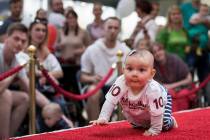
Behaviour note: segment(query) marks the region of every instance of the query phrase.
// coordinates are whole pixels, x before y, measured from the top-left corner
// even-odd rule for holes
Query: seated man
[[[25,69],[22,69],[20,72],[1,81],[0,82],[0,122],[1,126],[0,131],[0,139],[6,139],[11,136],[15,136],[14,135],[21,123],[27,111],[29,103],[29,98],[27,93],[29,93],[29,80],[26,73]],[[14,23],[8,28],[7,32],[7,36],[4,43],[0,48],[0,73],[3,73],[16,66],[20,65],[20,63],[17,58],[16,54],[23,50],[26,47],[28,30],[23,24],[19,23]],[[39,92],[37,90],[36,92],[36,99],[39,106],[42,107],[49,103],[49,100]],[[18,81],[20,88],[24,90],[24,92],[9,90],[8,87],[13,83],[15,79],[20,80]]]
[[[15,78],[18,78],[21,82],[23,85],[24,81],[24,79],[28,77],[27,76],[24,72],[24,70],[21,70],[20,72],[13,75],[1,81],[0,82],[0,122],[1,126],[0,131],[0,139],[6,139],[10,136],[14,136],[14,135],[21,123],[27,111],[29,104],[29,99],[28,95],[23,92],[10,90],[8,88]],[[27,28],[24,26],[20,24],[16,24],[10,28],[9,29],[7,33],[8,37],[6,38],[5,43],[0,46],[0,73],[3,73],[19,64],[17,60],[16,61],[15,53],[16,53],[23,49],[26,44],[27,40]],[[23,87],[27,87],[24,84]]]
[[[88,90],[94,89],[96,84],[107,74],[112,65],[112,64],[117,62],[117,53],[120,49],[124,54],[123,59],[124,60],[126,55],[130,50],[126,45],[117,40],[118,35],[120,31],[121,23],[121,22],[118,18],[114,17],[109,17],[109,18],[105,20],[104,27],[105,33],[104,37],[97,40],[90,46],[89,46],[83,54],[81,60],[81,82],[90,84]],[[97,119],[100,111],[100,98],[101,98],[103,94],[102,95],[100,91],[87,99],[87,110],[88,118],[89,120],[93,120]],[[112,75],[112,76],[106,84],[105,88],[107,90],[115,79],[117,75]]]

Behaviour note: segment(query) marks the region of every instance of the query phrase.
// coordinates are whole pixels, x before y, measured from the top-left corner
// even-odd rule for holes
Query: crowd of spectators
[[[80,94],[94,89],[99,81],[104,77],[111,67],[112,64],[118,61],[117,52],[120,50],[123,54],[122,61],[126,60],[125,56],[133,49],[140,50],[143,48],[149,50],[154,54],[156,74],[155,79],[161,83],[168,89],[174,89],[177,91],[187,87],[196,80],[194,75],[197,75],[200,83],[208,76],[210,69],[210,53],[208,32],[210,25],[209,7],[205,4],[201,4],[200,0],[192,0],[192,2],[169,6],[167,17],[167,24],[163,27],[158,26],[155,19],[159,11],[162,7],[157,2],[151,3],[146,0],[136,0],[136,11],[140,19],[130,37],[126,41],[120,40],[119,36],[121,29],[121,20],[117,17],[109,17],[106,19],[102,19],[103,9],[102,3],[94,3],[93,9],[94,21],[88,25],[86,29],[81,28],[78,22],[78,16],[73,7],[64,8],[62,0],[49,0],[50,11],[47,11],[41,8],[37,10],[35,18],[28,27],[24,23],[21,18],[21,14],[23,9],[23,0],[10,0],[9,3],[11,14],[3,23],[0,27],[0,41],[2,44],[0,47],[0,72],[2,73],[23,62],[27,62],[29,58],[27,54],[27,46],[33,45],[37,48],[36,57],[44,66],[48,71],[51,78],[64,89]],[[89,121],[97,119],[106,93],[114,82],[117,76],[117,72],[114,73],[102,89],[86,100],[76,103],[60,94],[58,95],[42,74],[40,70],[36,69],[36,99],[38,107],[37,120],[37,132],[45,132],[87,125]],[[14,136],[28,134],[23,130],[23,126],[27,125],[23,121],[29,107],[29,95],[28,70],[27,67],[18,73],[0,82],[0,139]],[[207,87],[203,92],[205,99],[205,103],[210,106],[209,92]],[[80,87],[85,87],[85,91]],[[14,85],[18,87],[14,89]]]

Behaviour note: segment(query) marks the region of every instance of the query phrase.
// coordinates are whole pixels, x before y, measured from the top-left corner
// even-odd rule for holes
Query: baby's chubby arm
[[[163,115],[158,115],[160,116],[151,116],[151,127],[147,130],[145,131],[143,135],[148,136],[152,136],[157,135],[161,132],[162,128],[163,120]]]
[[[90,124],[97,125],[104,125],[108,124],[108,121],[106,119],[100,118],[98,120],[94,120],[89,122]]]
[[[148,99],[149,97],[150,119],[151,123],[150,124],[150,128],[146,131],[145,131],[144,135],[149,136],[158,135],[162,130],[163,125],[163,121],[164,109],[167,102],[167,93],[163,87],[159,85],[159,87],[157,88],[153,88],[150,93]]]
[[[111,103],[110,101],[106,100],[105,103],[104,103],[98,119],[96,120],[90,121],[90,124],[97,125],[103,125],[108,124],[108,123],[110,119],[110,117],[114,109],[115,105],[116,104]]]

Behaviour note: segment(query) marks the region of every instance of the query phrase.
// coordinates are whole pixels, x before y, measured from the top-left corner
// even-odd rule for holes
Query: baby
[[[42,111],[42,115],[44,119],[44,122],[46,126],[44,127],[42,131],[47,132],[53,131],[56,130],[65,129],[70,128],[68,124],[64,121],[62,117],[63,115],[63,113],[59,104],[55,103],[50,103],[45,106],[44,107]]]
[[[136,127],[145,128],[146,130],[144,133],[145,136],[151,136],[158,135],[162,130],[167,131],[173,128],[178,126],[174,117],[173,118],[171,112],[172,106],[172,101],[171,97],[167,92],[164,87],[157,82],[153,78],[155,74],[155,69],[153,68],[154,58],[152,54],[146,49],[142,49],[138,51],[134,50],[130,52],[126,59],[124,68],[123,69],[124,74],[118,78],[110,89],[106,96],[106,100],[103,106],[100,114],[98,120],[94,120],[89,123],[96,125],[100,125],[107,124],[109,120],[113,110],[118,103],[119,102],[122,107],[123,114],[127,120],[131,123],[132,126],[136,128]]]

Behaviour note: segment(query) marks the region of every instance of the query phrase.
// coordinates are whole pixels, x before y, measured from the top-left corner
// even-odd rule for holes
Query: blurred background
[[[123,7],[124,9],[117,10],[119,9],[117,9],[121,0],[99,0],[103,5],[104,3],[102,19],[103,18],[104,19],[110,16],[112,16],[116,15],[122,19],[122,26],[121,39],[125,39],[129,37],[138,20],[139,20],[137,15],[133,8],[134,8],[132,4],[132,0],[130,0],[130,4]],[[82,28],[86,28],[86,27],[89,23],[93,21],[93,16],[92,12],[93,2],[97,0],[63,0],[64,5],[64,9],[65,8],[70,6],[74,8],[77,13],[79,17],[79,23]],[[37,9],[42,8],[46,10],[49,10],[48,0],[24,0],[24,9],[23,16],[26,24],[30,24],[30,22],[34,19]],[[166,22],[165,15],[166,17],[167,10],[169,6],[174,4],[178,4],[178,5],[184,2],[190,1],[192,0],[148,0],[151,1],[155,1],[159,2],[161,6],[160,10],[159,15],[156,22],[160,25],[164,25]],[[4,19],[9,16],[9,0],[0,0],[0,26],[2,23],[3,19]],[[210,5],[210,0],[201,0],[201,1]],[[130,11],[134,11],[132,12],[130,13]],[[128,15],[129,12],[130,14]]]

